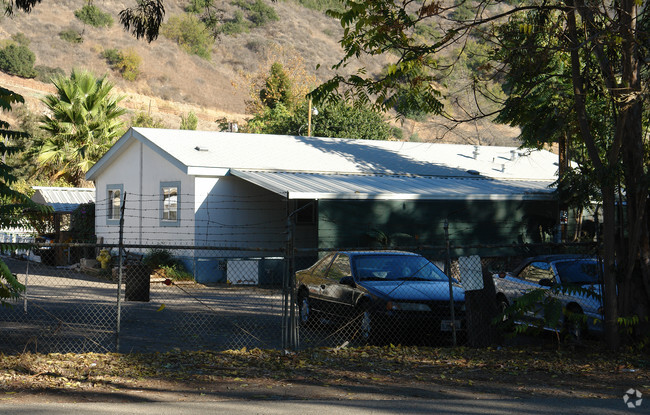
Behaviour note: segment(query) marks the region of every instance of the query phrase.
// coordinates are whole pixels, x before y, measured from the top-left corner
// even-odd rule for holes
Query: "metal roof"
[[[73,211],[81,204],[95,202],[95,188],[78,188],[56,187],[47,187],[33,186],[35,193],[31,198],[34,202],[52,207],[56,213],[69,213]]]
[[[347,199],[424,200],[554,200],[554,189],[550,188],[552,181],[544,180],[517,180],[481,178],[426,176],[371,174],[364,175],[356,174],[299,173],[263,171],[253,171],[231,170],[230,174],[267,189],[290,199]]]
[[[94,180],[111,161],[129,148],[129,144],[135,140],[143,143],[186,174],[196,176],[224,176],[230,169],[320,173],[371,174],[397,174],[450,177],[473,177],[477,174],[485,177],[536,180],[556,180],[558,156],[545,150],[523,150],[515,147],[481,146],[469,145],[310,137],[164,129],[132,128],[89,170],[87,180]]]

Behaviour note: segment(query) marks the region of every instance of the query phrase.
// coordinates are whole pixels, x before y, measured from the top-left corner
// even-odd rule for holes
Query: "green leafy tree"
[[[357,107],[341,102],[319,106],[317,116],[312,116],[312,136],[362,139],[385,140],[393,138],[393,128],[383,119],[382,115],[368,108]],[[288,110],[281,102],[272,108],[267,108],[252,118],[247,125],[247,131],[255,133],[276,134],[303,135],[307,133],[308,117],[308,102],[303,102],[292,111]]]
[[[12,189],[17,180],[13,168],[0,159],[0,228],[26,225],[24,210],[31,210],[45,212],[49,210],[34,203],[24,194]],[[11,300],[19,297],[24,287],[11,272],[5,263],[0,258],[0,306],[9,306]],[[25,134],[11,129],[10,124],[0,119],[0,135],[2,139],[0,143],[0,153],[9,156],[20,151],[20,147],[10,144],[24,138]],[[12,110],[13,105],[24,102],[23,97],[9,90],[0,87],[0,109],[4,112]],[[11,247],[6,244],[1,243],[3,250]]]
[[[89,72],[74,69],[69,77],[62,77],[52,80],[57,92],[42,99],[51,114],[41,118],[41,128],[48,134],[32,146],[31,151],[40,167],[50,170],[52,178],[64,177],[73,185],[82,185],[85,174],[89,169],[110,147],[123,130],[123,124],[119,117],[125,113],[125,109],[118,107],[122,97],[113,97],[112,92],[113,85],[104,77],[97,78]]]
[[[614,349],[618,344],[617,316],[636,314],[644,321],[650,313],[650,247],[647,206],[649,154],[644,138],[647,131],[647,105],[648,57],[648,4],[634,0],[593,2],[581,0],[537,2],[533,1],[512,2],[511,7],[504,7],[497,0],[479,0],[472,20],[456,20],[437,2],[424,1],[419,3],[396,1],[347,0],[345,10],[328,12],[340,21],[345,31],[341,42],[345,55],[333,69],[339,69],[355,60],[390,53],[397,59],[379,78],[361,71],[349,76],[337,75],[312,92],[312,97],[318,102],[353,98],[383,109],[393,108],[410,90],[418,90],[422,110],[443,114],[442,87],[434,75],[439,68],[441,55],[457,45],[463,45],[473,36],[487,36],[493,41],[495,25],[532,15],[553,13],[557,30],[551,31],[556,47],[527,48],[520,58],[542,59],[547,55],[564,55],[564,69],[551,66],[539,76],[544,79],[563,77],[568,84],[570,101],[557,100],[560,111],[570,102],[571,111],[556,117],[561,124],[577,126],[574,140],[581,142],[592,166],[603,201],[603,235],[605,328],[608,345]],[[446,18],[443,37],[426,43],[416,35],[416,27],[430,20]],[[616,197],[624,190],[626,201],[626,232],[616,235]],[[548,27],[522,22],[518,26],[525,47],[528,36],[536,36]],[[611,174],[619,169],[623,171],[623,186],[619,187]],[[508,76],[509,66],[505,65],[497,76]],[[604,103],[607,109],[605,116],[598,110]],[[551,115],[541,114],[548,121]]]
[[[188,53],[196,55],[209,60],[210,58],[213,39],[210,35],[204,23],[194,15],[190,14],[174,15],[163,25],[162,30],[163,35],[169,39],[177,42],[180,47]]]
[[[296,90],[300,82],[295,82],[289,77],[280,63],[275,62],[271,66],[265,81],[257,84],[261,87],[257,95],[259,99],[256,104],[250,106],[254,115],[243,130],[254,133],[302,135],[308,133],[309,115],[310,106],[307,99],[297,99],[298,94]],[[388,139],[392,137],[393,128],[387,123],[379,113],[363,105],[354,106],[343,102],[325,103],[318,107],[317,114],[312,117],[312,123],[311,136],[368,139]]]
[[[266,80],[264,88],[260,90],[259,95],[261,100],[264,105],[270,108],[274,108],[279,103],[290,109],[294,105],[293,86],[288,76],[285,72],[281,64],[276,62],[272,64],[269,76]]]
[[[129,31],[137,38],[144,38],[150,42],[156,39],[165,13],[162,0],[140,0],[135,7],[124,9],[120,14],[120,20],[125,29]],[[0,161],[0,200],[0,226],[10,226],[22,224],[23,217],[22,210],[26,207],[30,209],[45,209],[39,205],[34,204],[27,196],[12,189],[11,185],[16,179],[12,168]],[[5,300],[16,299],[24,288],[10,271],[4,262],[0,258],[0,305],[4,306],[10,304]],[[18,148],[7,145],[8,141],[23,138],[26,134],[10,129],[10,124],[0,118],[0,134],[4,138],[0,145],[2,153],[9,154],[16,152]],[[3,2],[5,15],[11,15],[17,11],[29,12],[42,0],[7,0]],[[24,102],[23,97],[10,90],[0,87],[0,106],[2,112],[11,111],[14,104]]]

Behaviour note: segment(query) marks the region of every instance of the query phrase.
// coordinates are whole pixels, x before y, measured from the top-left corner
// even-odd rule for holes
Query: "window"
[[[350,261],[348,256],[343,254],[339,254],[335,259],[330,268],[328,273],[327,278],[333,280],[338,281],[342,278],[351,276],[351,272]]]
[[[319,277],[324,277],[327,270],[332,261],[334,254],[330,254],[322,260],[316,264],[312,273],[314,276]]]
[[[107,224],[119,224],[120,214],[120,210],[123,198],[123,185],[107,185]]]
[[[518,277],[530,282],[537,283],[542,279],[549,279],[554,280],[554,276],[553,271],[548,263],[544,262],[533,262],[521,271]]]
[[[180,218],[179,210],[180,206],[180,182],[163,182],[161,185],[161,226],[178,226]]]
[[[312,225],[316,223],[316,206],[317,200],[312,200],[305,199],[301,200],[295,200],[296,224],[301,225]]]

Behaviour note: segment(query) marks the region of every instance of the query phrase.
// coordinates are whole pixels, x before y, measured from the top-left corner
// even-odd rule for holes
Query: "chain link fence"
[[[602,330],[602,304],[601,297],[602,269],[593,244],[541,244],[520,246],[508,245],[457,247],[407,247],[400,249],[364,251],[346,250],[320,253],[321,259],[311,263],[306,259],[297,265],[295,301],[297,308],[300,347],[337,347],[368,344],[411,344],[437,346],[464,345],[479,347],[502,344],[515,334],[549,332],[560,341],[581,341],[588,336],[598,335]],[[451,252],[467,252],[466,256],[454,256]]]
[[[286,349],[374,344],[465,345],[480,347],[499,343],[519,326],[554,332],[577,339],[599,333],[601,268],[593,245],[545,245],[452,247],[405,247],[367,251],[339,250],[312,252],[293,249],[290,257],[265,256],[263,250],[156,246],[122,246],[79,244],[38,244],[22,251],[6,252],[3,260],[26,288],[19,299],[0,309],[0,352],[149,352],[174,350],[219,350],[249,348]]]
[[[10,307],[0,307],[0,352],[150,352],[177,349],[194,350],[207,349],[214,350],[237,349],[244,347],[282,348],[283,313],[287,308],[283,301],[284,260],[274,257],[235,256],[229,251],[152,246],[145,249],[125,247],[125,253],[120,257],[115,247],[50,244],[35,247],[28,256],[2,258],[25,288],[21,298]],[[67,265],[67,252],[76,250],[92,251],[95,255]]]

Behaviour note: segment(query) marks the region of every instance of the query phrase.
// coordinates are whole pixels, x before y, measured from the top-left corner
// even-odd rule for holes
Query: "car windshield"
[[[353,265],[355,272],[355,278],[360,281],[377,280],[405,280],[438,281],[449,281],[449,278],[435,265],[423,257],[414,255],[363,255],[353,257]]]
[[[564,284],[592,284],[598,282],[598,268],[596,260],[578,260],[576,261],[566,261],[558,262],[555,264],[560,280]]]

